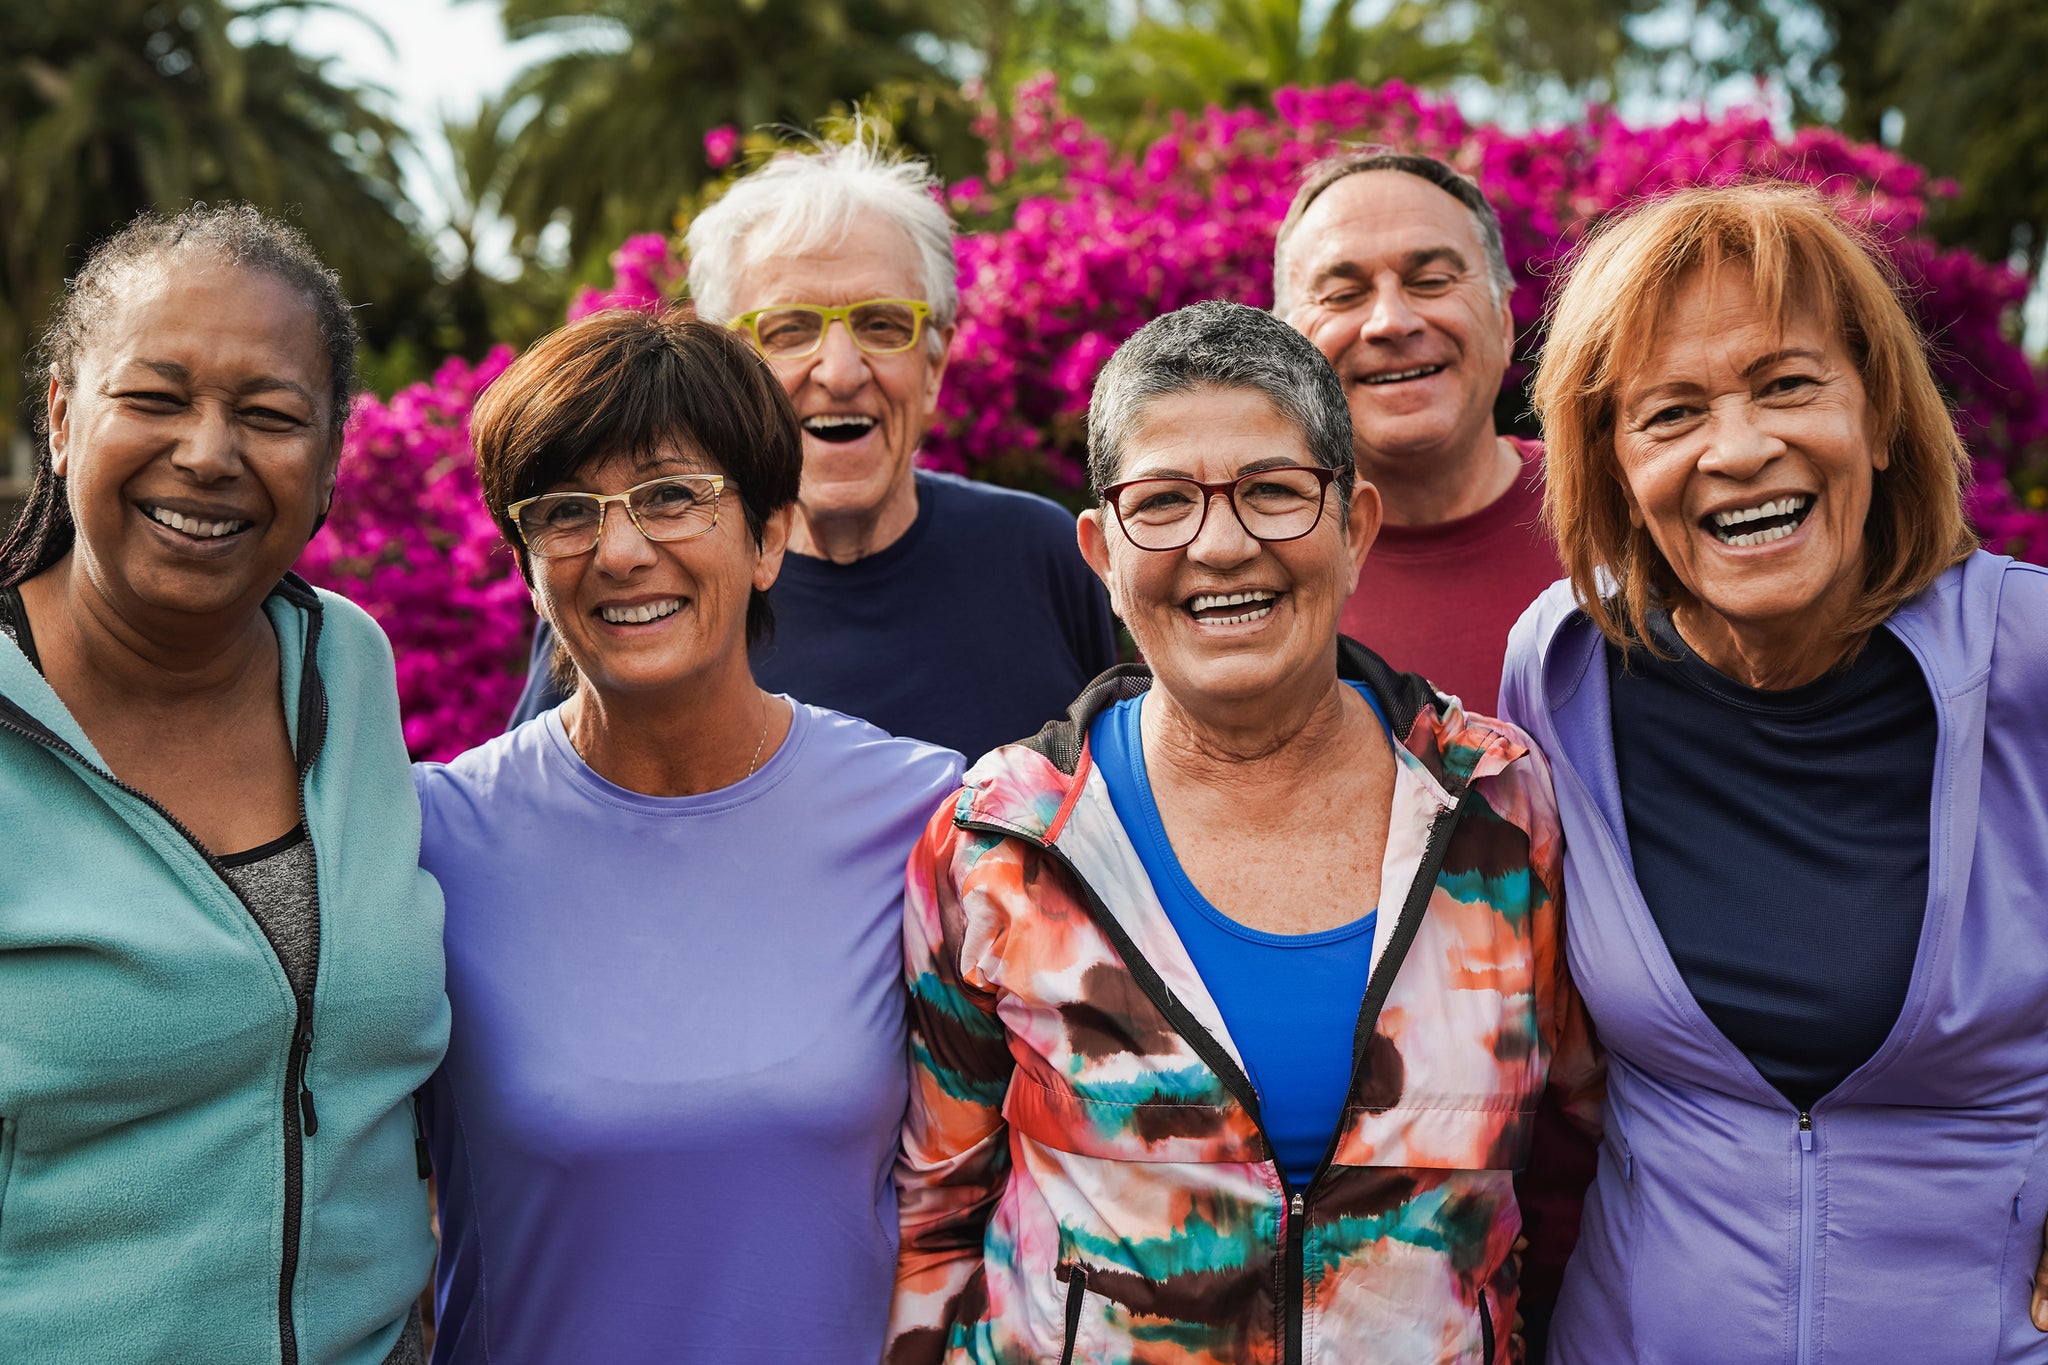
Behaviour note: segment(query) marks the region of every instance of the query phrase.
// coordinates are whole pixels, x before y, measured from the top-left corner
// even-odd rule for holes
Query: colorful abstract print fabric
[[[900,1167],[902,1239],[888,1362],[1066,1365],[1418,1365],[1509,1360],[1517,1291],[1511,1249],[1521,1226],[1512,1188],[1546,1076],[1581,1123],[1597,1124],[1601,1073],[1561,958],[1559,827],[1546,768],[1517,730],[1474,716],[1365,655],[1401,742],[1372,979],[1363,1005],[1371,1016],[1331,1161],[1307,1190],[1288,1190],[1256,1118],[1256,1099],[1220,1016],[1175,935],[1081,741],[1092,714],[1144,684],[1112,674],[1035,742],[996,751],[971,771],[957,804],[936,815],[911,862],[905,938],[912,1011],[913,1088]]]

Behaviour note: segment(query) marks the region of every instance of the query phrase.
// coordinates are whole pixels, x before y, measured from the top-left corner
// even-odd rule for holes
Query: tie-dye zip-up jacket
[[[902,1233],[887,1365],[1404,1365],[1509,1360],[1517,1287],[1511,1249],[1521,1226],[1512,1187],[1547,1073],[1582,1123],[1597,1123],[1601,1072],[1560,952],[1560,840],[1547,768],[1516,729],[1473,715],[1345,639],[1339,673],[1370,686],[1394,729],[1398,772],[1377,904],[1382,907],[1342,1124],[1310,1185],[1292,1189],[1275,1162],[1240,1055],[1156,896],[1088,754],[1087,727],[1103,709],[1151,685],[1143,667],[1113,669],[1032,741],[998,750],[973,767],[957,800],[936,815],[909,863],[905,932],[914,1078],[898,1172]]]

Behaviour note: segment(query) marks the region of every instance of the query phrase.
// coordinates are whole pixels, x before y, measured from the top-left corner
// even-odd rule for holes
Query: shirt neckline
[[[645,794],[618,786],[594,771],[575,749],[560,719],[560,707],[551,708],[540,717],[548,742],[547,755],[579,790],[599,803],[641,814],[669,817],[710,815],[745,806],[772,794],[796,767],[813,726],[811,708],[783,694],[773,694],[790,705],[791,721],[788,733],[773,755],[756,771],[726,787],[692,795],[668,797]]]
[[[1131,742],[1126,746],[1133,758],[1132,775],[1135,779],[1131,793],[1141,830],[1175,892],[1214,927],[1244,941],[1272,948],[1295,949],[1322,947],[1374,932],[1379,907],[1375,906],[1353,920],[1323,930],[1300,934],[1282,934],[1257,929],[1232,918],[1213,905],[1189,878],[1166,833],[1152,789],[1142,744],[1141,709],[1150,691],[1111,706],[1112,724],[1119,722],[1114,716],[1128,707]],[[1369,690],[1347,680],[1347,684],[1361,693],[1383,728],[1387,721]],[[1389,745],[1393,744],[1391,731],[1387,731]]]

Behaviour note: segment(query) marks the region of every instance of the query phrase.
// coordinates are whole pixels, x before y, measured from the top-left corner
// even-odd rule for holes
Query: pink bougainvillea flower
[[[707,131],[703,139],[707,163],[714,169],[722,169],[731,164],[737,152],[740,141],[738,132],[730,125],[721,125]]]
[[[1084,481],[1086,401],[1097,373],[1118,344],[1156,314],[1210,297],[1270,306],[1273,236],[1304,169],[1344,146],[1377,143],[1431,152],[1476,177],[1497,208],[1516,288],[1510,304],[1523,341],[1508,379],[1520,385],[1540,344],[1545,295],[1591,224],[1642,199],[1692,184],[1779,178],[1815,186],[1866,232],[1897,268],[1976,466],[1969,513],[1991,549],[2047,562],[2048,378],[2018,345],[2013,325],[2027,282],[2011,268],[1939,246],[1921,233],[1929,200],[1951,190],[1893,152],[1814,127],[1781,136],[1765,111],[1744,111],[1636,128],[1600,108],[1570,126],[1516,134],[1468,122],[1454,104],[1397,84],[1281,90],[1270,108],[1177,115],[1153,143],[1126,153],[1065,110],[1051,76],[1020,84],[1007,122],[987,113],[976,126],[992,147],[983,177],[957,183],[946,199],[966,230],[957,248],[961,313],[935,426],[920,459],[934,468],[1072,495]],[[417,757],[447,757],[497,732],[518,693],[531,612],[511,555],[480,503],[466,435],[470,404],[511,358],[503,349],[474,365],[452,359],[428,382],[358,406],[333,517],[301,562],[304,573],[361,601],[383,624],[396,648],[408,743]],[[659,308],[677,292],[683,269],[667,238],[654,232],[629,238],[612,256],[613,287],[579,291],[571,317],[606,307]],[[717,167],[737,152],[738,135],[728,127],[706,135],[706,157]]]

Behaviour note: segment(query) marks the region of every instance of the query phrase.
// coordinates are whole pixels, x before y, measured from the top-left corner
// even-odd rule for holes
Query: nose
[[[1398,340],[1419,334],[1423,329],[1422,319],[1411,306],[1400,280],[1396,277],[1388,277],[1377,282],[1371,303],[1360,325],[1360,335],[1367,340]]]
[[[226,404],[201,402],[194,405],[191,418],[172,452],[172,464],[202,484],[215,484],[234,477],[241,472],[242,462],[241,444],[242,432]]]
[[[654,561],[653,547],[633,521],[622,503],[608,503],[603,506],[598,541],[592,552],[597,569],[608,577],[621,578]]]
[[[1228,495],[1220,491],[1210,494],[1203,523],[1195,539],[1184,550],[1192,561],[1224,570],[1241,564],[1258,555],[1261,543],[1246,531],[1235,513]]]
[[[817,353],[813,359],[811,377],[829,392],[838,396],[850,395],[866,384],[871,375],[866,354],[854,344],[849,324],[844,319],[835,319],[827,324]]]
[[[1705,433],[1706,447],[1696,465],[1700,470],[1740,481],[1755,477],[1787,449],[1785,442],[1770,429],[1769,416],[1743,396],[1713,405]]]

